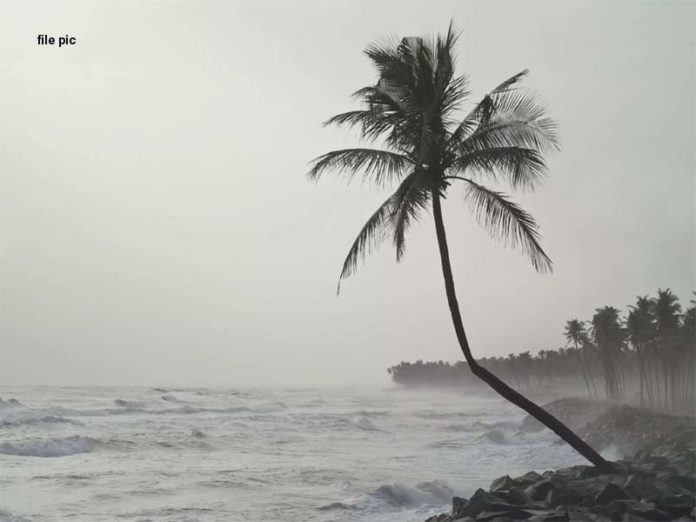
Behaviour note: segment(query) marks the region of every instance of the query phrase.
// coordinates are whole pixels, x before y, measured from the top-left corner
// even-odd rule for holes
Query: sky
[[[696,286],[694,49],[693,24],[696,3],[688,1],[278,1],[115,1],[3,2],[0,44],[0,385],[389,386],[386,368],[402,360],[460,360],[460,353],[449,318],[432,219],[426,214],[408,236],[406,259],[398,265],[388,244],[335,291],[342,262],[359,229],[387,193],[364,184],[307,180],[308,161],[326,151],[358,145],[357,134],[321,125],[329,116],[355,107],[349,94],[377,79],[362,49],[382,36],[432,35],[446,30],[451,18],[459,32],[456,67],[471,79],[471,105],[501,81],[526,68],[532,72],[524,83],[542,96],[560,127],[562,149],[548,158],[549,178],[537,191],[514,196],[536,217],[555,269],[552,275],[538,275],[523,255],[491,240],[477,225],[460,195],[453,192],[443,207],[462,315],[475,357],[561,347],[566,319],[591,319],[594,309],[608,304],[623,309],[641,296],[669,286],[686,304]],[[75,36],[75,46],[38,46],[37,34]]]

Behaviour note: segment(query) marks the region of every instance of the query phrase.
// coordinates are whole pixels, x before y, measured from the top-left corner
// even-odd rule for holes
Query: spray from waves
[[[0,522],[29,522],[29,519],[14,514],[4,509],[0,509]]]
[[[418,483],[413,487],[398,483],[380,485],[374,492],[340,502],[336,502],[316,508],[320,510],[359,510],[383,512],[396,509],[433,507],[448,505],[456,493],[443,481],[436,480]]]
[[[451,424],[445,427],[445,431],[470,433],[483,432],[499,429],[506,430],[519,430],[521,426],[520,423],[512,421],[505,421],[489,423],[478,421],[460,424]]]
[[[453,491],[444,483],[439,481],[432,482],[423,482],[411,487],[398,483],[387,485],[382,485],[369,496],[392,507],[405,507],[434,506],[449,503],[454,495]]]
[[[45,457],[58,457],[90,452],[94,450],[98,441],[95,439],[79,435],[66,437],[43,439],[36,439],[20,442],[7,442],[0,444],[0,454],[16,456]]]
[[[616,443],[612,443],[600,452],[602,457],[608,460],[615,461],[624,458],[626,455],[626,451],[617,444]]]
[[[197,428],[194,428],[191,433],[191,437],[200,438],[206,438],[207,436],[207,434],[201,430]]]
[[[365,416],[361,416],[356,418],[352,419],[351,424],[355,427],[361,430],[368,431],[382,432],[383,430],[378,427],[371,418]]]
[[[518,431],[514,433],[508,432],[502,429],[497,428],[486,432],[478,439],[478,442],[486,442],[498,445],[510,445],[549,444],[555,442],[557,438],[553,433],[547,430],[537,433],[527,433],[522,431]]]

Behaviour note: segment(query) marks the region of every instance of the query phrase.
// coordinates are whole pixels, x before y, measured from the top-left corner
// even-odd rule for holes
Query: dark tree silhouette
[[[664,406],[667,408],[677,400],[676,394],[679,371],[677,364],[679,360],[678,353],[678,339],[680,320],[681,306],[676,295],[669,289],[658,289],[658,294],[654,304],[655,310],[656,334],[660,348],[659,355],[662,361],[664,370]]]
[[[595,343],[598,348],[604,369],[606,397],[614,402],[620,398],[623,385],[623,377],[618,360],[625,341],[625,331],[620,324],[619,312],[616,308],[609,306],[597,309],[592,321],[592,333]]]
[[[628,338],[636,353],[640,385],[639,392],[641,407],[645,405],[645,395],[647,395],[648,402],[652,407],[654,404],[654,388],[652,384],[654,371],[652,362],[654,358],[652,355],[655,344],[656,328],[655,324],[654,301],[646,296],[639,296],[635,305],[629,307],[629,311],[626,321],[626,330]]]
[[[467,96],[467,79],[455,75],[453,54],[456,38],[451,26],[447,33],[431,42],[412,37],[370,45],[365,52],[378,71],[378,83],[358,90],[354,95],[363,102],[363,108],[333,116],[326,123],[359,128],[366,141],[380,140],[384,148],[357,148],[332,151],[314,159],[309,176],[315,181],[327,170],[336,170],[353,177],[362,170],[363,178],[379,185],[398,184],[396,190],[370,217],[354,242],[344,263],[340,280],[355,272],[358,261],[390,235],[399,261],[405,253],[405,237],[410,225],[425,211],[432,209],[447,298],[457,340],[472,373],[504,397],[540,421],[598,467],[611,468],[610,464],[563,423],[478,364],[472,354],[462,321],[455,289],[441,204],[453,184],[463,185],[464,197],[477,219],[492,236],[524,251],[538,272],[550,271],[553,264],[540,245],[538,227],[533,217],[502,192],[487,187],[484,182],[504,182],[512,189],[533,188],[541,181],[546,169],[543,154],[557,148],[556,125],[537,98],[518,86],[528,71],[514,75],[491,91],[460,121],[455,120],[460,104]]]
[[[596,391],[594,383],[587,359],[587,349],[589,342],[588,334],[585,327],[584,323],[575,318],[567,321],[564,333],[567,341],[573,344],[576,351],[579,364],[588,393],[592,397],[596,396]]]

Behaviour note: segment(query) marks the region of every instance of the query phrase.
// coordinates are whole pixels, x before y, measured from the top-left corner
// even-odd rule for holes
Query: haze
[[[516,197],[537,217],[556,271],[540,277],[523,255],[492,241],[476,224],[463,202],[450,196],[445,208],[460,303],[475,355],[484,356],[562,346],[562,329],[567,318],[591,319],[594,308],[605,305],[623,308],[639,294],[654,294],[658,287],[670,287],[686,304],[695,286],[693,2],[365,2],[6,2],[1,26],[0,65],[3,75],[0,103],[1,269],[0,381],[4,384],[222,385],[243,386],[388,385],[386,367],[402,360],[457,360],[459,353],[448,314],[432,221],[426,218],[410,234],[406,261],[397,265],[390,247],[374,256],[335,294],[341,263],[361,225],[385,195],[371,187],[306,179],[307,161],[324,152],[357,144],[357,135],[320,125],[327,117],[353,107],[349,94],[376,79],[362,50],[381,35],[428,35],[445,30],[451,17],[460,32],[457,68],[470,74],[473,102],[510,75],[529,67],[528,85],[541,93],[561,128],[562,151],[550,157],[550,175],[540,191]],[[74,48],[39,47],[35,40],[38,34],[77,36]]]

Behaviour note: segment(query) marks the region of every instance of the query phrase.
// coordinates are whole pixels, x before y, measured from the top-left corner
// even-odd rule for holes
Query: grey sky
[[[694,163],[694,2],[629,1],[399,2],[395,1],[315,2],[253,1],[5,2],[0,23],[0,102],[1,278],[0,381],[4,384],[87,384],[294,385],[388,383],[385,367],[401,360],[459,358],[448,315],[432,222],[428,216],[411,232],[406,261],[396,266],[390,248],[369,259],[336,299],[335,288],[342,260],[361,225],[385,194],[366,186],[306,181],[307,161],[325,151],[358,143],[356,135],[320,126],[327,117],[351,107],[350,93],[376,79],[361,50],[380,35],[426,35],[445,30],[451,17],[460,31],[457,67],[470,75],[474,99],[524,67],[532,71],[526,83],[542,94],[561,126],[562,152],[551,157],[549,179],[538,192],[517,197],[540,221],[546,247],[556,266],[553,275],[538,276],[523,255],[505,249],[482,233],[455,193],[444,207],[462,310],[475,355],[497,355],[562,346],[561,330],[568,318],[589,319],[597,305],[629,305],[636,296],[670,286],[685,304],[695,286]],[[76,35],[76,47],[37,47],[37,33]]]

